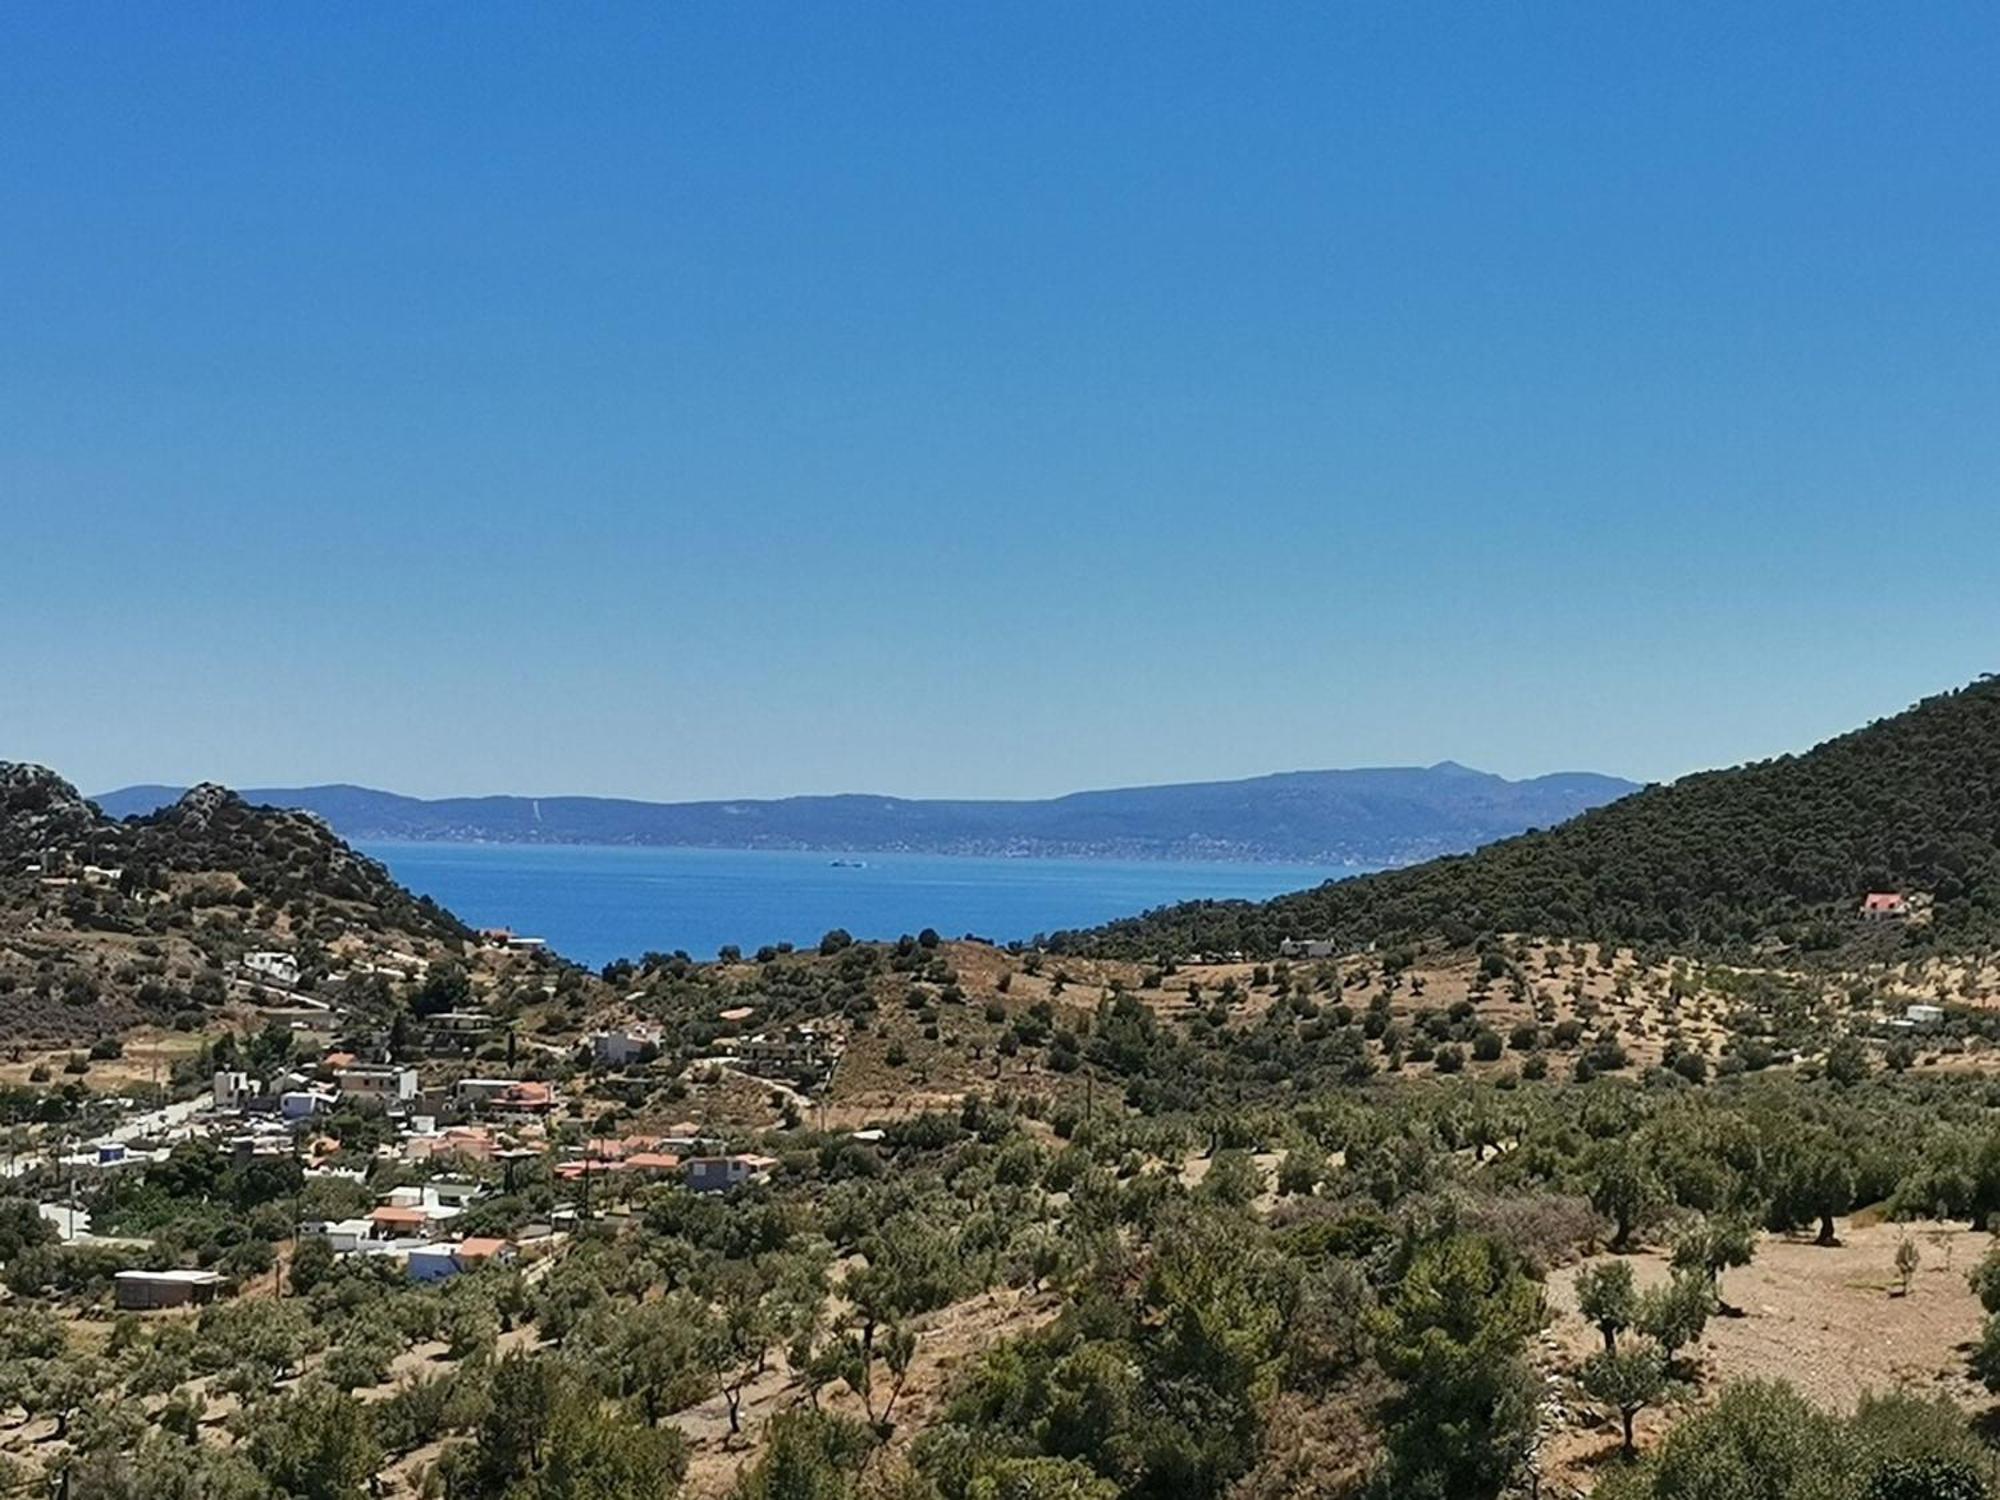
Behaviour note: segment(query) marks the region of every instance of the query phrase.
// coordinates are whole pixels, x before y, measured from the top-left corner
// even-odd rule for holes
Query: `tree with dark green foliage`
[[[1534,1429],[1534,1385],[1520,1357],[1525,1340],[1542,1324],[1541,1293],[1497,1244],[1483,1237],[1460,1234],[1419,1249],[1377,1324],[1378,1351],[1383,1368],[1401,1382],[1401,1392],[1388,1404],[1387,1461],[1380,1483],[1399,1500],[1474,1500],[1498,1494],[1518,1470]]]
[[[294,1500],[353,1500],[366,1494],[382,1457],[367,1413],[353,1397],[324,1385],[308,1383],[295,1393],[268,1400],[255,1408],[243,1443],[246,1455],[276,1493]]]
[[[869,1429],[857,1421],[817,1411],[795,1409],[773,1416],[764,1435],[763,1453],[739,1480],[731,1494],[731,1500],[849,1500],[858,1493],[860,1473],[877,1444]]]
[[[1771,1227],[1787,1230],[1818,1222],[1817,1243],[1825,1247],[1837,1244],[1835,1219],[1852,1208],[1856,1180],[1849,1146],[1828,1130],[1802,1134],[1792,1141],[1782,1157],[1771,1202]]]
[[[1853,1085],[1863,1081],[1869,1076],[1870,1066],[1867,1048],[1860,1040],[1852,1036],[1845,1036],[1836,1040],[1828,1050],[1824,1064],[1826,1076],[1834,1082],[1845,1085]]]
[[[1587,1169],[1590,1199],[1594,1207],[1613,1222],[1612,1249],[1626,1249],[1636,1228],[1665,1201],[1664,1185],[1640,1148],[1623,1138],[1599,1142],[1593,1150]]]
[[[1684,1229],[1674,1241],[1672,1263],[1677,1270],[1698,1270],[1705,1276],[1718,1307],[1726,1306],[1721,1299],[1720,1276],[1724,1270],[1749,1265],[1755,1252],[1756,1234],[1753,1224],[1741,1214],[1728,1213],[1702,1219]]]
[[[1638,1412],[1661,1403],[1670,1388],[1667,1356],[1659,1347],[1642,1343],[1633,1343],[1622,1349],[1608,1349],[1597,1352],[1585,1363],[1579,1377],[1582,1388],[1593,1399],[1613,1408],[1622,1422],[1622,1452],[1628,1459],[1636,1456],[1633,1429]]]
[[[1989,1500],[1993,1492],[1977,1466],[1964,1459],[1928,1456],[1912,1458],[1894,1458],[1884,1461],[1868,1478],[1861,1492],[1861,1500]]]
[[[1576,1292],[1578,1309],[1584,1320],[1597,1328],[1603,1339],[1605,1353],[1616,1352],[1618,1335],[1631,1326],[1637,1317],[1639,1299],[1630,1262],[1614,1260],[1586,1267],[1576,1278]]]
[[[471,1004],[473,996],[470,979],[462,965],[454,962],[435,964],[410,994],[408,1009],[419,1018],[465,1009]]]
[[[1662,1351],[1671,1366],[1679,1351],[1699,1340],[1715,1307],[1715,1297],[1710,1283],[1698,1269],[1677,1268],[1666,1282],[1648,1288],[1638,1297],[1634,1325]]]
[[[1851,1418],[1814,1407],[1789,1386],[1779,1382],[1747,1382],[1729,1386],[1712,1407],[1688,1419],[1671,1431],[1657,1452],[1627,1472],[1611,1476],[1597,1489],[1598,1500],[1931,1500],[1990,1497],[1994,1462],[1949,1402],[1929,1401],[1911,1395],[1865,1396]],[[1921,1486],[1934,1478],[1942,1486],[1934,1491]]]
[[[494,1365],[487,1408],[470,1448],[455,1450],[442,1467],[446,1500],[621,1500],[626,1495],[672,1496],[688,1466],[686,1438],[674,1426],[651,1427],[605,1405],[593,1383],[559,1356],[514,1353]]]

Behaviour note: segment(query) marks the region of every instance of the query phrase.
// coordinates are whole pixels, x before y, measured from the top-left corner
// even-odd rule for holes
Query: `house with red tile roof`
[[[422,1207],[385,1204],[373,1209],[368,1217],[376,1235],[383,1238],[400,1238],[424,1234],[430,1225],[431,1217]]]

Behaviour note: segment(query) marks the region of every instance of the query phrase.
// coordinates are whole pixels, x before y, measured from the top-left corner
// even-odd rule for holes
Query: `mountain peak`
[[[1443,776],[1451,776],[1482,779],[1496,779],[1493,773],[1485,772],[1450,759],[1434,763],[1426,769],[1432,773]]]
[[[29,763],[0,762],[0,849],[35,852],[51,844],[67,844],[89,833],[99,820],[99,814],[71,783],[47,767]]]
[[[178,818],[205,823],[221,813],[234,811],[247,805],[242,797],[230,788],[214,782],[202,782],[188,789],[175,803],[170,812]]]

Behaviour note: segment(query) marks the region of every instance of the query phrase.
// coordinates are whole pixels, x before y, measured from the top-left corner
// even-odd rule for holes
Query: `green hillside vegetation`
[[[1236,950],[1267,957],[1285,937],[1330,937],[1345,948],[1422,937],[1463,944],[1486,932],[1550,933],[1688,951],[1850,953],[1903,945],[1967,952],[2000,938],[2000,681],[1987,678],[1797,755],[1684,778],[1581,815],[1568,823],[1411,868],[1331,884],[1260,903],[1194,901],[1049,940],[1055,950],[1125,956]],[[1932,901],[1921,920],[1864,926],[1855,916],[1859,902],[1868,891],[1902,892]]]
[[[659,951],[586,971],[484,956],[318,824],[207,789],[145,823],[110,823],[48,772],[0,773],[1,957],[59,1021],[101,1016],[119,996],[213,997],[242,946],[288,938],[342,1019],[324,1042],[218,1000],[167,1085],[185,1098],[225,1069],[338,1083],[340,1052],[418,1065],[440,1125],[490,1128],[519,1154],[422,1155],[379,1103],[344,1100],[280,1155],[239,1154],[233,1117],[123,1170],[77,1174],[55,1147],[94,1135],[119,1107],[59,1082],[0,1093],[26,1167],[0,1194],[0,1484],[87,1500],[294,1495],[340,1500],[778,1500],[1515,1500],[1592,1488],[1608,1500],[1994,1500],[1996,1456],[1969,1417],[2000,1387],[2000,1011],[1958,1001],[1921,1032],[1889,1030],[1890,984],[1519,937],[1413,963],[1399,948],[1310,962],[1167,964],[1013,951],[935,934],[692,959]],[[301,1231],[449,1177],[484,1190],[445,1233],[512,1240],[520,1262],[483,1261],[435,1285]],[[613,1146],[688,1134],[771,1165],[730,1192],[701,1193],[672,1171],[565,1172]],[[213,1268],[224,1287],[199,1313],[116,1314],[112,1276],[139,1267]],[[842,1040],[838,1064],[752,1078],[721,1043],[804,1028]],[[536,1127],[501,1120],[456,1097],[459,1078],[499,1070],[549,1086],[554,1110]],[[1931,708],[1839,744],[1896,739],[1915,807],[1947,783],[1923,759],[1959,753],[1909,731]],[[475,1007],[496,1023],[474,1057],[424,1039],[422,1019]],[[1857,1404],[1770,1383],[1860,1361],[1875,1396]],[[430,966],[393,977],[354,964],[387,944],[425,946]],[[585,1037],[613,1021],[651,1039],[625,1063],[600,1059]],[[101,1239],[62,1243],[40,1206],[71,1197]],[[1983,688],[1942,702],[1946,719],[1993,712]],[[1716,813],[1777,823],[1767,792]],[[35,865],[119,865],[50,886]],[[1841,940],[1906,948],[1900,922]],[[1832,746],[1782,768],[1847,785],[1823,769]],[[1940,916],[1979,887],[1934,885]]]

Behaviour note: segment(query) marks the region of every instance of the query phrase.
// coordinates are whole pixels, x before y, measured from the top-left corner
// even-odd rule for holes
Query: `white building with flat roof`
[[[300,977],[300,968],[293,954],[278,951],[264,950],[245,953],[239,963],[243,972],[250,979],[287,988],[295,987]]]

